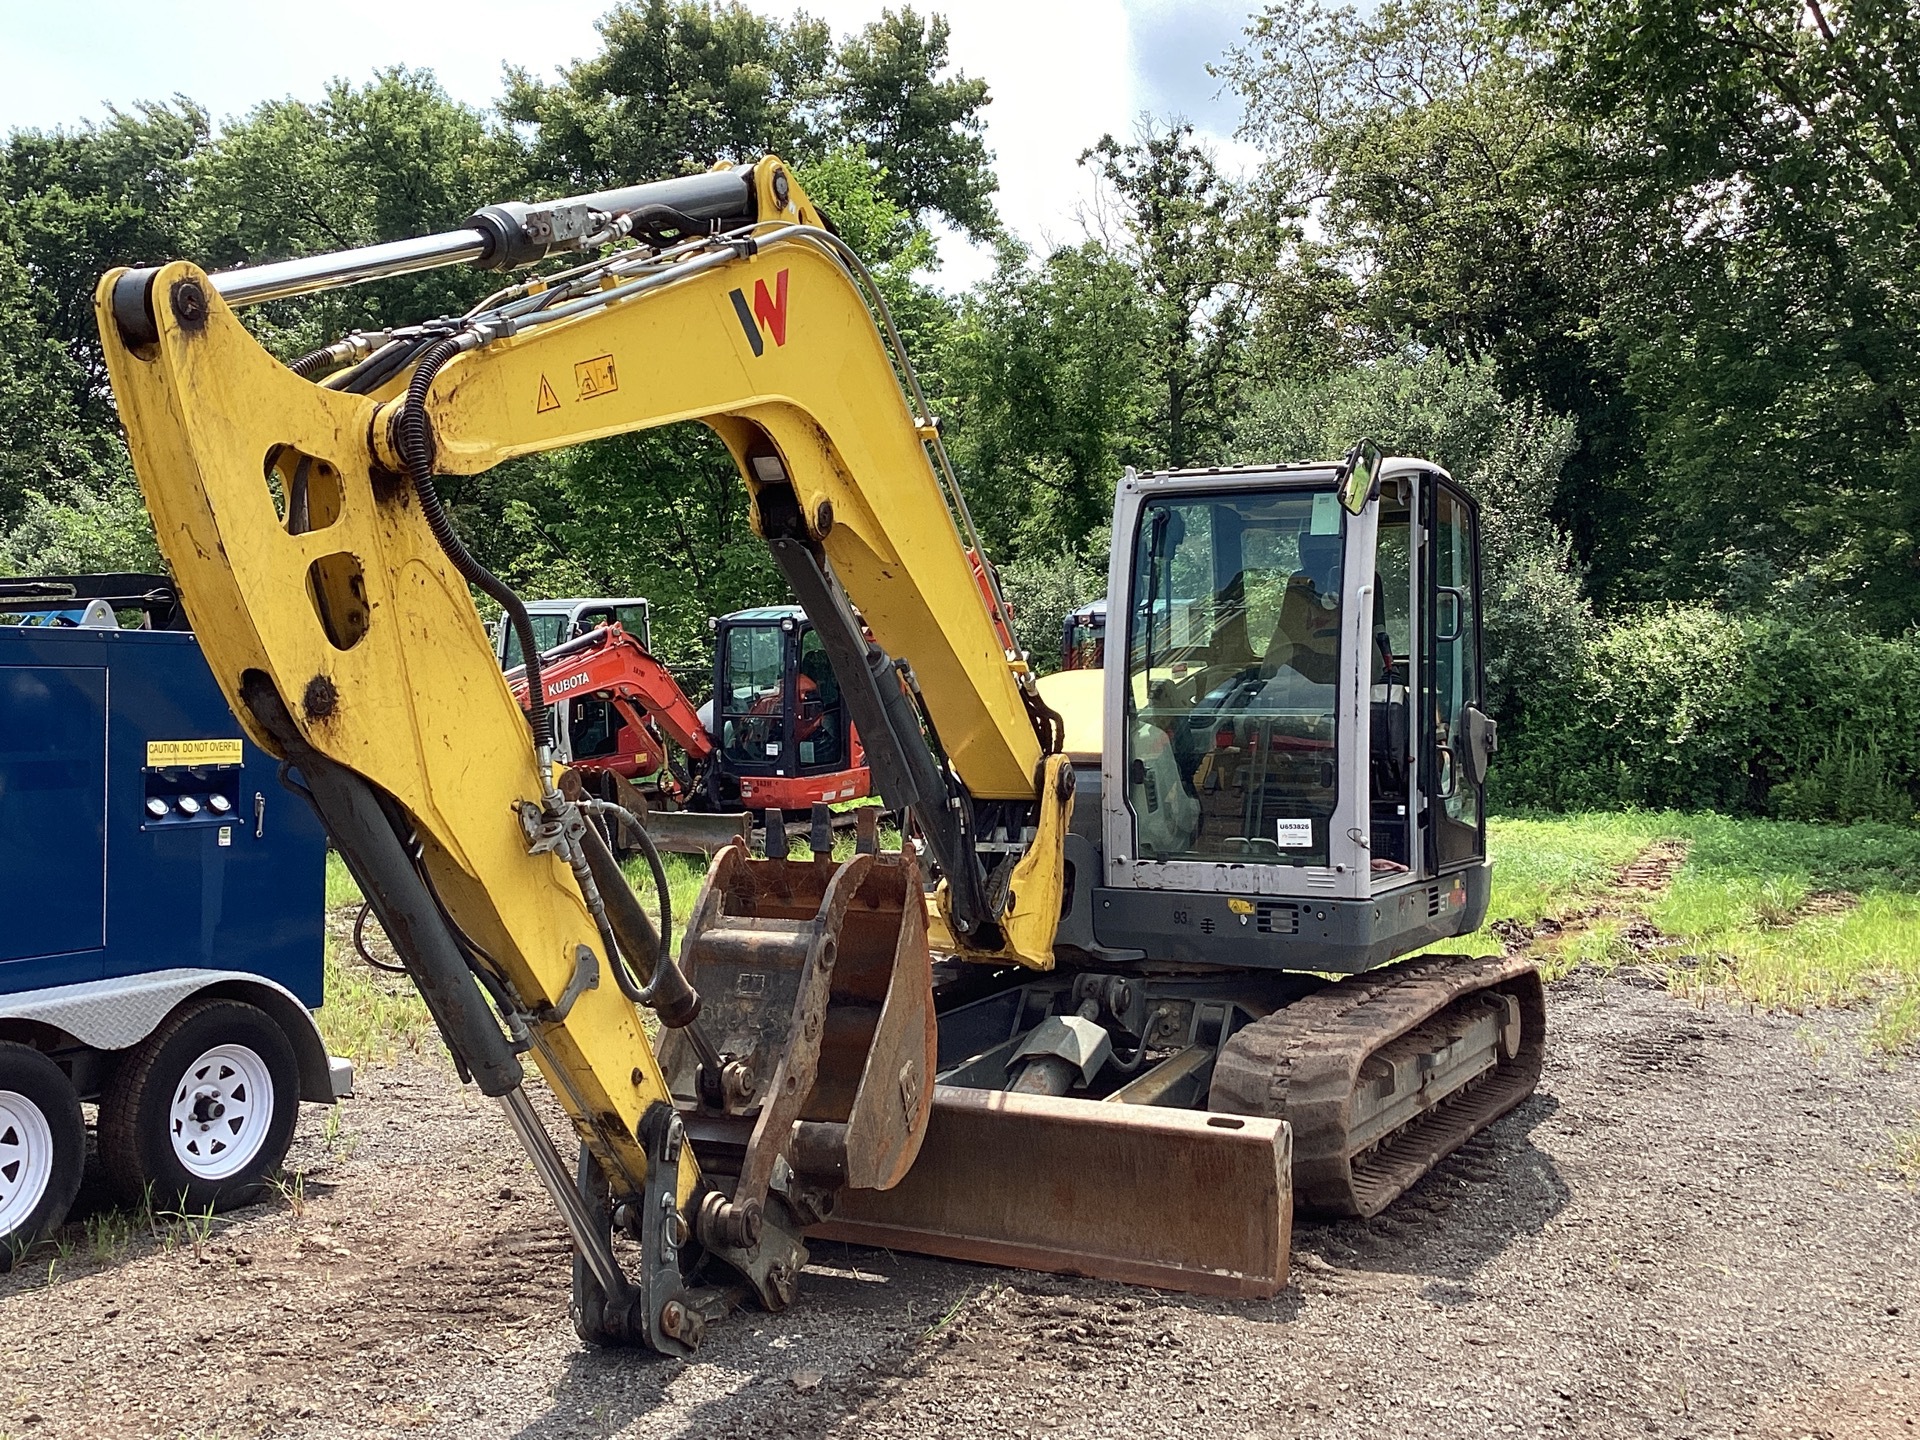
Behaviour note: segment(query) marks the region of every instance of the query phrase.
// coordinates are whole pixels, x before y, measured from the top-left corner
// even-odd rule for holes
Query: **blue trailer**
[[[310,807],[280,782],[276,762],[244,739],[163,576],[114,575],[0,581],[0,1267],[66,1218],[85,1165],[83,1102],[98,1101],[97,1150],[108,1179],[126,1199],[203,1212],[255,1199],[286,1155],[301,1100],[331,1103],[350,1089],[351,1067],[329,1057],[309,1011],[322,1003],[324,834]]]

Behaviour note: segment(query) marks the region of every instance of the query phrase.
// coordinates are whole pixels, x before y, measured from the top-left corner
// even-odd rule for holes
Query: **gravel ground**
[[[840,1247],[819,1246],[799,1305],[783,1316],[741,1313],[716,1326],[696,1364],[584,1351],[565,1320],[566,1249],[561,1231],[495,1112],[441,1069],[417,1064],[371,1070],[331,1139],[321,1110],[308,1110],[293,1160],[305,1173],[302,1192],[219,1220],[203,1238],[177,1225],[111,1253],[43,1250],[0,1284],[0,1436],[306,1437],[1027,1436],[1920,1436],[1920,1204],[1894,1168],[1894,1136],[1920,1123],[1920,1065],[1868,1058],[1861,1016],[1774,1017],[1686,1004],[1631,978],[1575,977],[1550,990],[1551,1051],[1541,1092],[1375,1221],[1297,1228],[1293,1286],[1271,1303],[1210,1301]]]

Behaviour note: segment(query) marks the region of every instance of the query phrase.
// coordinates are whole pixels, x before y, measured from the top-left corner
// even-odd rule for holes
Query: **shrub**
[[[1779,617],[1737,616],[1693,605],[1669,608],[1619,622],[1595,637],[1583,666],[1531,702],[1524,722],[1506,736],[1495,772],[1495,794],[1502,803],[1567,808],[1639,806],[1720,811],[1834,821],[1913,820],[1920,803],[1920,633],[1891,640]]]

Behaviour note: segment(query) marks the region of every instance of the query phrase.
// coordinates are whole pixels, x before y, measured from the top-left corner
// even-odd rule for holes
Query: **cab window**
[[[784,738],[782,722],[782,684],[783,634],[777,625],[736,625],[726,631],[723,691],[719,698],[722,748],[737,763],[764,765],[781,759]]]
[[[1172,497],[1144,505],[1134,548],[1128,642],[1127,775],[1140,858],[1318,865],[1328,864],[1330,822],[1337,796],[1337,706],[1345,513],[1330,490]]]

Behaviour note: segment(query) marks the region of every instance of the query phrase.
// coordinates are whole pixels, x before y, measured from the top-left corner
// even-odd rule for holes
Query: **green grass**
[[[1490,852],[1495,866],[1488,922],[1506,919],[1529,925],[1544,917],[1562,915],[1604,894],[1620,868],[1669,831],[1659,823],[1660,817],[1629,813],[1531,819],[1497,819],[1490,821]]]
[[[1665,893],[1643,901],[1624,896],[1608,907],[1620,915],[1600,917],[1571,934],[1549,959],[1549,975],[1583,962],[1606,968],[1635,953],[1619,939],[1620,918],[1640,910],[1690,961],[1672,968],[1670,983],[1679,994],[1734,996],[1764,1008],[1790,1011],[1874,1002],[1872,1044],[1889,1051],[1920,1050],[1920,829],[1874,824],[1835,826],[1669,813],[1628,813],[1491,821],[1489,837],[1496,870],[1489,919],[1527,923],[1580,911],[1605,896],[1615,871],[1645,847],[1664,838],[1687,843],[1687,858]],[[1493,938],[1483,932],[1469,949],[1494,949]]]
[[[430,1016],[409,978],[374,970],[353,954],[350,947],[328,938],[324,965],[325,1003],[315,1016],[330,1053],[344,1056],[358,1063],[389,1062],[401,1056],[439,1056],[445,1054]],[[377,922],[369,920],[369,930],[377,930]]]
[[[445,1053],[430,1016],[407,977],[376,971],[353,953],[351,943],[327,935],[323,965],[324,1003],[315,1016],[329,1051],[360,1063],[392,1061],[399,1056],[441,1056]],[[326,858],[325,901],[328,912],[358,907],[363,897],[340,855],[329,849]],[[378,922],[369,917],[367,924],[369,938],[379,936]]]
[[[1675,980],[1682,993],[1730,992],[1765,1008],[1791,1010],[1876,1002],[1872,1041],[1886,1051],[1920,1049],[1920,831],[1887,825],[1824,826],[1697,815],[1679,820],[1692,849],[1669,891],[1646,908],[1649,919],[1700,959],[1700,966]],[[1801,909],[1816,894],[1830,897],[1831,909]]]
[[[330,911],[349,904],[358,904],[363,898],[358,886],[338,853],[330,848],[326,853],[325,876],[325,906]]]

